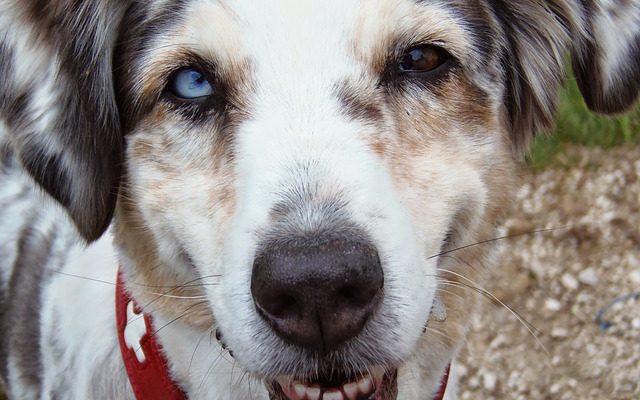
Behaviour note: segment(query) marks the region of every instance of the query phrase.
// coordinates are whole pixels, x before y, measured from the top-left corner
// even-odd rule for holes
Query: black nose
[[[254,260],[251,286],[254,302],[260,315],[270,324],[277,334],[287,342],[321,352],[330,351],[343,342],[358,334],[381,301],[384,278],[379,256],[374,247],[362,241],[339,239],[329,240],[319,243],[306,239],[290,241],[286,244],[273,244],[265,248]]]

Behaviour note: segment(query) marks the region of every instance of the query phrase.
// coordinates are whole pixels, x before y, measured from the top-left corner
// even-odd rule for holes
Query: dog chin
[[[305,380],[299,380],[290,376],[282,376],[267,385],[271,400],[397,400],[397,369],[387,371],[380,367],[373,367],[366,373],[348,375],[344,374],[337,374],[329,378],[319,378],[315,381]]]
[[[348,373],[349,368],[338,365],[326,366],[320,370],[328,371],[324,373],[320,372],[311,376],[280,375],[275,379],[266,379],[265,384],[271,400],[396,400],[398,395],[398,364],[390,366],[371,366],[364,369],[360,372]],[[432,305],[429,320],[442,321],[447,320],[446,308],[439,296],[436,296]]]

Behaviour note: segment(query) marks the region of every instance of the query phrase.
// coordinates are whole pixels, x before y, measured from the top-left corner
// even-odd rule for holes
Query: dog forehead
[[[193,0],[187,8],[180,34],[187,45],[222,64],[238,65],[238,61],[250,60],[254,65],[267,64],[283,68],[295,68],[300,71],[327,67],[333,70],[337,67],[331,60],[355,59],[369,63],[378,61],[375,57],[386,57],[394,45],[404,45],[428,41],[447,44],[449,51],[462,53],[467,43],[468,36],[459,12],[441,1],[393,0],[364,1],[360,0],[287,0],[265,1],[241,0],[213,1]]]

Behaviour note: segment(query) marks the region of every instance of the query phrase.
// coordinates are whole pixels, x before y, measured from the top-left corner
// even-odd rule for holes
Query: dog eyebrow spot
[[[358,87],[348,82],[344,82],[337,87],[336,94],[340,102],[343,107],[342,112],[347,116],[355,120],[373,123],[378,123],[384,119],[384,113],[380,104],[380,100],[376,93],[370,89],[363,86]]]

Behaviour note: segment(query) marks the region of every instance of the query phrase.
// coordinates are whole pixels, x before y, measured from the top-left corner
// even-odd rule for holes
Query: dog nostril
[[[296,308],[298,302],[294,296],[285,293],[283,294],[275,294],[266,298],[262,302],[268,309],[262,310],[267,312],[273,316],[277,318],[284,318],[288,315],[292,315],[296,313]]]
[[[352,306],[353,307],[359,307],[366,306],[371,300],[379,290],[379,288],[365,288],[353,285],[342,288],[336,294],[338,299],[342,299],[344,303]]]

